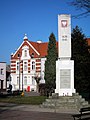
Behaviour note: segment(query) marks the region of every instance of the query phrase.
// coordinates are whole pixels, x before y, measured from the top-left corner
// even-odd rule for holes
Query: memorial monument
[[[56,62],[56,86],[55,93],[58,93],[59,96],[72,96],[72,93],[75,93],[74,84],[74,60],[71,60],[71,16],[66,14],[61,14],[63,15],[58,15],[58,60]]]
[[[44,102],[43,103],[41,106],[41,107],[48,108],[54,108],[55,110],[55,112],[61,110],[62,110],[62,108],[67,111],[70,109],[70,110],[74,110],[79,109],[82,107],[88,107],[88,102],[83,98],[82,97],[82,96],[75,92],[74,85],[74,60],[71,60],[71,16],[66,14],[61,14],[63,15],[58,15],[58,60],[56,62],[56,86],[55,93],[52,93],[52,96],[48,96],[50,97]]]

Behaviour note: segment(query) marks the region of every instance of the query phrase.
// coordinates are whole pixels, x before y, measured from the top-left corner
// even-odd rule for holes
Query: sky
[[[56,38],[57,41],[58,39],[58,15],[61,14],[71,14],[71,22],[72,30],[77,25],[81,28],[86,37],[90,37],[90,25],[89,20],[90,22],[90,16],[86,17],[79,18],[77,19],[72,17],[75,15],[82,12],[81,10],[77,10],[75,7],[70,5],[69,2],[73,0],[0,0],[0,62],[5,62],[8,64],[10,64],[10,59],[11,53],[14,53],[18,48],[23,41],[24,35],[25,34],[27,34],[28,39],[35,42],[38,40],[42,40],[42,42],[48,42],[50,34],[53,32]]]

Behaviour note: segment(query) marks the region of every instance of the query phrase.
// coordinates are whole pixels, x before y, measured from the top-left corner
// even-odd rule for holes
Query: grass
[[[18,96],[9,96],[11,97],[1,98],[0,97],[0,102],[12,103],[21,104],[25,104],[38,105],[43,103],[47,97],[43,96],[27,96],[29,97],[23,96],[24,97]]]

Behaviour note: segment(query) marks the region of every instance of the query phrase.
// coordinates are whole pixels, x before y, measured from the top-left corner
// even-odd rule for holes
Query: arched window
[[[17,71],[19,71],[19,62],[17,62]]]
[[[33,76],[32,77],[32,85],[35,85],[35,80]]]
[[[35,70],[35,63],[36,62],[32,61],[32,70]]]
[[[24,51],[24,56],[27,57],[27,50]]]
[[[19,77],[17,77],[17,85],[19,85]]]
[[[3,75],[4,73],[4,69],[2,67],[0,70],[0,74]]]
[[[27,71],[28,65],[27,67],[27,62],[24,62],[24,71]]]
[[[24,85],[27,85],[27,76],[25,76],[24,79]]]
[[[34,58],[34,53],[32,53],[31,56],[31,58]]]

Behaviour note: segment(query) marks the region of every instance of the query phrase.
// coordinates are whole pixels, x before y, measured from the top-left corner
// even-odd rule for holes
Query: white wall
[[[3,89],[6,89],[6,63],[3,62],[0,62],[0,81],[2,80],[3,81]],[[1,71],[2,71],[2,74],[1,74]],[[2,86],[0,85],[0,87]],[[1,84],[1,82],[0,83]],[[2,69],[2,70],[1,70]]]

